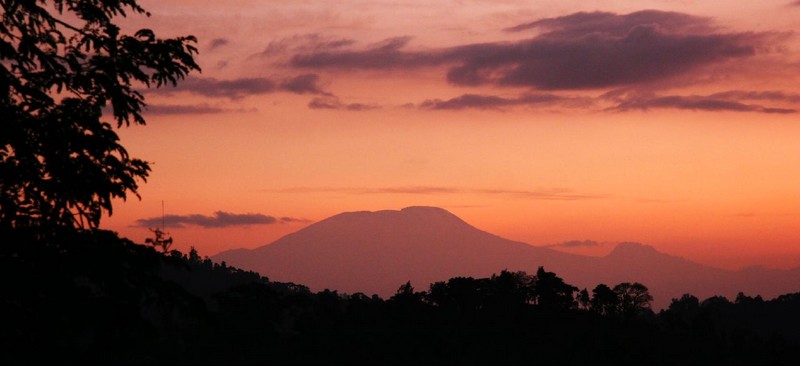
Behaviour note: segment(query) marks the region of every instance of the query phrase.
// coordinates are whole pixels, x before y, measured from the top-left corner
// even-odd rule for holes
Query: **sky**
[[[195,247],[203,256],[238,247],[254,248],[343,211],[396,209],[417,205],[443,207],[480,229],[511,239],[579,254],[606,255],[619,242],[638,242],[705,264],[731,269],[754,265],[778,268],[800,267],[800,41],[800,2],[784,0],[718,2],[702,0],[588,1],[257,1],[141,0],[153,16],[124,19],[124,29],[153,28],[160,37],[197,36],[201,70],[176,87],[145,91],[147,125],[121,129],[120,136],[131,155],[152,162],[153,172],[139,192],[143,198],[117,202],[101,226],[140,242],[151,235],[149,228],[160,226],[163,201],[166,225],[179,251]]]

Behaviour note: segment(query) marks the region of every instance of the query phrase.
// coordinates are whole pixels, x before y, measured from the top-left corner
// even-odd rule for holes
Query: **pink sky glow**
[[[153,162],[151,178],[139,189],[143,200],[120,201],[102,226],[141,242],[161,216],[161,202],[165,200],[169,231],[182,252],[193,246],[206,256],[229,248],[259,246],[342,211],[394,209],[415,205],[443,207],[480,229],[537,246],[588,240],[587,244],[557,247],[577,254],[604,255],[618,242],[635,241],[706,264],[729,269],[752,265],[783,268],[800,266],[800,39],[800,7],[788,0],[766,1],[436,1],[227,1],[149,0],[140,2],[154,16],[126,19],[126,28],[151,27],[162,37],[193,34],[199,39],[201,73],[193,75],[178,87],[147,91],[147,125],[123,129],[120,134],[131,155]]]

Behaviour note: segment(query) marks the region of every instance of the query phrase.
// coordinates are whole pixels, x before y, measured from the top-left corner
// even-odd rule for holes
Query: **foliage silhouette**
[[[161,40],[150,29],[141,29],[130,35],[124,34],[115,22],[129,14],[150,15],[133,0],[95,1],[91,0],[4,0],[0,35],[0,113],[3,117],[0,147],[0,227],[39,227],[42,233],[49,227],[97,228],[103,211],[112,212],[112,198],[126,198],[129,192],[137,195],[138,181],[147,178],[150,168],[147,162],[131,157],[122,145],[108,117],[118,126],[146,123],[141,111],[145,107],[144,96],[135,88],[175,84],[190,72],[200,69],[193,59],[196,39],[190,36]]]
[[[536,303],[542,307],[567,309],[577,307],[577,302],[573,294],[578,291],[578,288],[567,284],[559,277],[555,273],[545,271],[543,267],[539,267],[535,279],[535,285],[533,290],[536,299]]]
[[[153,229],[151,228],[151,232],[153,232],[154,237],[145,239],[145,243],[161,249],[164,252],[168,252],[170,247],[173,243],[173,239],[169,235],[169,233],[167,233],[158,228]]]
[[[592,291],[592,297],[590,302],[591,306],[590,306],[593,311],[601,315],[612,316],[617,315],[619,311],[620,301],[618,294],[611,288],[604,284],[598,284]]]
[[[615,286],[613,290],[619,300],[619,312],[625,317],[631,317],[646,312],[650,311],[650,304],[654,298],[650,295],[647,287],[639,283],[632,283],[624,282]]]

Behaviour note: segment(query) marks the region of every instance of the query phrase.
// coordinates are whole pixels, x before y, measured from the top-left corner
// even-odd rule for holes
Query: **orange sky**
[[[205,256],[233,247],[255,247],[342,211],[394,209],[412,205],[442,206],[480,229],[537,246],[588,239],[594,244],[560,249],[595,255],[604,254],[620,241],[636,241],[704,263],[731,269],[754,264],[784,268],[800,265],[800,81],[799,5],[782,1],[438,1],[228,1],[150,0],[141,2],[154,16],[125,21],[130,28],[148,26],[165,36],[193,34],[200,38],[198,59],[204,70],[177,89],[146,93],[148,126],[123,129],[120,134],[131,155],[153,162],[152,177],[141,188],[142,199],[119,203],[102,225],[138,241],[149,236],[146,219],[159,218],[163,199],[177,250],[194,246]]]

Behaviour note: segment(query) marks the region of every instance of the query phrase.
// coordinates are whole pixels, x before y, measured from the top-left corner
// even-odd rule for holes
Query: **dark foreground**
[[[215,263],[192,252],[187,255],[174,251],[164,254],[103,231],[43,236],[14,229],[0,234],[0,365],[42,365],[56,358],[60,364],[159,365],[370,364],[411,364],[662,365],[793,365],[800,356],[800,292],[767,301],[741,294],[733,301],[718,296],[701,301],[690,295],[674,300],[668,309],[653,313],[646,286],[636,283],[610,284],[583,291],[565,283],[556,274],[540,269],[534,274],[503,272],[485,279],[455,278],[430,285],[425,291],[416,291],[411,284],[400,285],[397,294],[388,299],[360,294],[343,295],[334,291],[310,292],[305,286],[271,282],[257,274]]]

